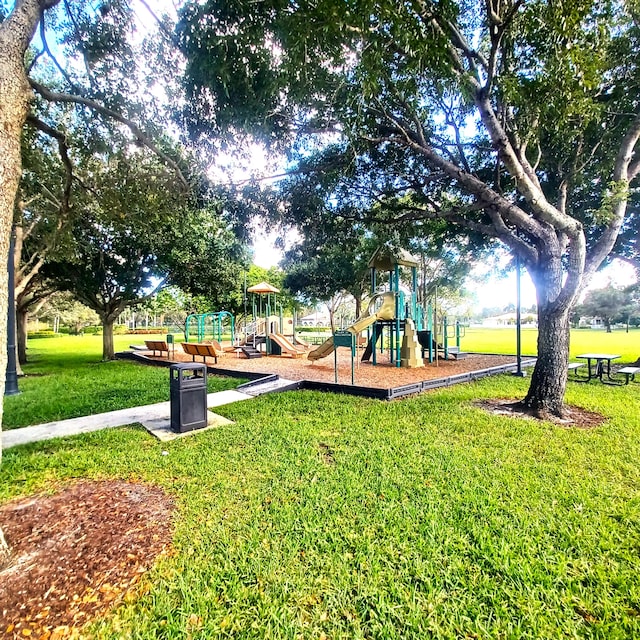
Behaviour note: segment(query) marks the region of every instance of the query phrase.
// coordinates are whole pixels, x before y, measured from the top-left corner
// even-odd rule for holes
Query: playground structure
[[[396,298],[394,293],[388,292],[374,295],[368,306],[368,312],[359,318],[349,327],[344,331],[355,336],[361,333],[372,325],[379,321],[393,320],[395,313]],[[321,345],[308,354],[308,359],[314,361],[325,357],[333,352],[337,345],[333,335]]]
[[[186,318],[184,335],[185,337],[185,342],[189,342],[190,338],[193,334],[192,326],[195,322],[196,337],[198,342],[203,342],[209,335],[209,339],[221,342],[224,334],[228,333],[233,337],[235,334],[235,320],[231,313],[224,311],[199,314],[191,314]]]
[[[460,340],[465,329],[456,321],[455,327],[448,326],[446,315],[439,317],[436,311],[437,305],[430,302],[424,306],[418,303],[418,260],[402,249],[392,249],[387,246],[380,246],[368,262],[371,273],[371,291],[388,290],[373,294],[365,313],[343,332],[338,342],[335,337],[337,333],[308,353],[308,346],[296,338],[294,319],[284,317],[282,306],[277,299],[278,289],[264,281],[245,290],[252,295],[252,322],[245,322],[242,332],[236,332],[236,323],[231,313],[224,311],[189,315],[185,327],[185,342],[193,333],[194,322],[198,341],[202,342],[207,338],[221,343],[225,334],[231,337],[231,350],[244,353],[247,358],[256,358],[268,355],[299,357],[306,355],[312,362],[326,357],[335,351],[336,347],[356,345],[352,352],[355,359],[360,336],[366,331],[366,345],[361,360],[377,366],[378,354],[388,352],[388,360],[393,366],[413,368],[424,366],[425,359],[432,363],[442,357],[464,358],[465,354],[460,351]],[[449,343],[455,338],[455,346]]]
[[[304,343],[296,341],[293,318],[284,318],[282,306],[277,303],[276,295],[280,291],[266,282],[262,282],[247,289],[247,293],[253,294],[252,319],[249,323],[245,322],[241,331],[237,331],[236,321],[231,313],[223,311],[189,315],[186,320],[184,334],[186,344],[195,337],[198,343],[209,342],[222,343],[225,336],[229,337],[231,344],[227,351],[243,352],[247,358],[261,357],[263,354],[299,357],[307,353]]]
[[[285,318],[283,312],[282,305],[277,302],[277,294],[281,292],[275,287],[264,281],[247,289],[247,293],[253,294],[252,309],[253,321],[244,327],[244,336],[240,344],[248,357],[259,357],[263,351],[267,355],[298,357],[305,355],[306,351],[304,346],[296,343],[294,322],[293,318]]]
[[[451,335],[445,315],[439,322],[436,316],[435,306],[430,303],[424,308],[417,303],[417,269],[420,263],[404,249],[394,250],[382,245],[373,255],[368,265],[371,270],[371,290],[376,292],[380,273],[388,273],[387,287],[388,291],[374,295],[369,303],[367,313],[358,318],[346,331],[356,337],[367,330],[367,346],[362,356],[362,362],[372,360],[373,365],[377,365],[377,346],[380,341],[380,352],[384,351],[386,342],[390,362],[397,367],[422,367],[426,356],[429,362],[437,361],[440,353],[446,358],[453,354],[456,358],[465,356],[459,351],[463,329],[458,322],[455,327],[455,334]],[[346,337],[336,345],[335,334],[307,355],[313,361],[326,357],[338,346],[348,346]],[[408,293],[401,289],[401,267],[410,269],[411,286]],[[455,337],[456,347],[449,346],[449,339]]]

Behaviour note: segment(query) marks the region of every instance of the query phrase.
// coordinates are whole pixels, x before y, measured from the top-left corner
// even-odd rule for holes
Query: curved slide
[[[276,334],[270,334],[270,339],[278,345],[283,353],[286,353],[290,355],[297,356],[304,355],[305,351],[301,348],[296,348],[296,346],[283,335],[275,333]]]
[[[368,313],[359,318],[350,326],[345,330],[355,335],[359,334],[372,324],[379,320],[392,320],[395,316],[395,294],[388,292],[386,293],[378,294],[371,299],[368,308]],[[308,353],[307,358],[313,361],[323,358],[332,353],[335,349],[333,337],[330,337],[323,343],[319,347]],[[370,313],[378,304],[381,299],[382,302],[377,312]]]

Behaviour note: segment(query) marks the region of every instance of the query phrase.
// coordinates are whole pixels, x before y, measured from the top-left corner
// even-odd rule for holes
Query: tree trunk
[[[362,311],[362,299],[360,295],[356,295],[354,296],[355,300],[355,315],[356,319],[360,318]]]
[[[526,406],[541,416],[548,414],[563,416],[563,400],[566,386],[568,367],[570,326],[569,319],[569,309],[551,310],[547,307],[540,307],[538,315],[538,356],[527,395],[523,402]]]
[[[108,318],[102,318],[103,332],[103,350],[102,359],[103,361],[114,360],[115,358],[114,342],[113,337],[113,330],[115,318],[109,316]]]
[[[536,289],[538,317],[537,359],[528,392],[522,403],[540,417],[545,417],[549,415],[563,417],[563,411],[568,369],[570,329],[570,313],[580,287],[581,279],[577,277],[571,278],[571,286],[568,281],[563,283],[564,277],[561,251],[552,245],[545,248],[550,252],[540,252],[538,266],[529,270]]]
[[[16,323],[17,345],[17,353],[18,363],[21,365],[27,363],[27,337],[28,315],[28,311],[23,309],[17,308],[16,311]]]
[[[0,26],[0,119],[0,263],[7,265],[9,246],[9,239],[13,216],[16,194],[21,173],[21,134],[28,110],[29,101],[32,94],[27,79],[24,67],[24,55],[38,22],[40,9],[39,4],[36,0],[17,2],[10,16]],[[8,269],[0,268],[0,345],[6,345],[7,337],[8,289]],[[7,360],[6,349],[0,348],[0,425],[2,418],[2,403]]]
[[[564,278],[562,252],[551,243],[546,248],[548,252],[540,252],[538,263],[535,267],[528,266],[529,273],[536,288],[538,319],[537,361],[532,376],[528,392],[522,404],[539,417],[554,416],[563,417],[563,401],[566,388],[568,368],[570,332],[570,315],[582,285],[582,280],[579,273],[570,278]]]
[[[0,571],[8,565],[10,560],[10,550],[4,536],[2,529],[0,527]]]
[[[24,56],[39,21],[41,5],[39,0],[17,0],[10,15],[0,26],[0,233],[0,264],[6,265],[9,258],[9,241],[16,195],[21,174],[21,133],[28,111],[28,106],[32,95],[24,67]],[[0,345],[7,345],[8,287],[8,270],[0,267]],[[0,436],[1,430],[7,356],[7,350],[0,347]],[[0,563],[8,558],[8,549],[0,526]],[[0,464],[2,453],[2,446],[0,438]],[[56,0],[50,0],[49,6],[56,4]]]

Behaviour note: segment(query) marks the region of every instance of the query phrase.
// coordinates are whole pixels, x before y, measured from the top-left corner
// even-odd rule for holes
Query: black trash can
[[[205,364],[196,362],[175,364],[170,366],[170,393],[171,429],[175,432],[181,433],[202,428],[207,426],[207,368]]]

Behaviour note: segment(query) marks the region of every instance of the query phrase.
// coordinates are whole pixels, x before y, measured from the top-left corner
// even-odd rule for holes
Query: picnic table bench
[[[626,375],[625,385],[628,385],[630,380],[634,381],[636,374],[640,373],[640,367],[628,366],[620,369],[615,373],[622,374]]]
[[[573,362],[568,364],[568,371],[574,371],[575,376],[578,377],[578,369],[585,366],[585,363],[575,362]]]
[[[605,374],[609,381],[616,382],[611,376],[611,361],[620,358],[620,354],[594,353],[587,353],[575,356],[578,359],[587,360],[587,381],[589,381],[593,378],[597,378],[603,383]],[[592,361],[596,362],[593,370],[592,368]]]
[[[213,341],[209,343],[181,343],[182,348],[185,353],[192,356],[192,360],[195,362],[197,356],[201,356],[206,364],[206,358],[210,357],[214,359],[214,363],[217,364],[217,359],[219,355],[223,355],[224,351],[219,343]]]

